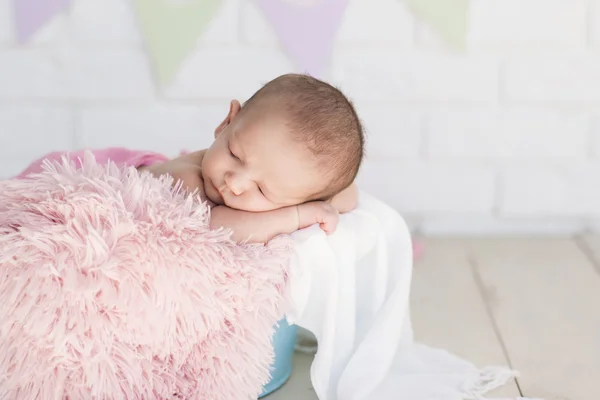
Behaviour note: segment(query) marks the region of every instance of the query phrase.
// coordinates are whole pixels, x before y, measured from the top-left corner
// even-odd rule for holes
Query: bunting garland
[[[195,47],[198,40],[221,5],[222,0],[189,0],[185,1],[161,0],[134,0],[135,7],[140,27],[144,37],[147,51],[154,65],[156,77],[161,85],[170,83],[178,71],[181,64]]]
[[[284,50],[302,72],[321,78],[329,66],[337,33],[350,0],[253,0],[275,32]],[[170,83],[214,16],[219,10],[223,0],[132,0],[149,57],[154,65],[157,79],[161,86]],[[411,11],[435,31],[447,45],[456,50],[463,50],[466,46],[468,22],[469,0],[404,0]],[[39,29],[56,15],[69,7],[72,0],[13,0],[14,5],[16,36],[19,43],[27,42]]]
[[[16,36],[18,43],[25,43],[44,25],[58,13],[68,8],[72,0],[14,0],[13,6],[15,19]]]
[[[328,65],[333,49],[333,44],[345,11],[348,5],[348,0],[256,0],[257,5],[262,11],[266,19],[271,25],[286,51],[302,71],[317,77],[321,76]]]
[[[460,51],[464,50],[466,46],[468,23],[468,16],[470,0],[404,0],[417,17],[426,23],[447,45],[456,50]]]

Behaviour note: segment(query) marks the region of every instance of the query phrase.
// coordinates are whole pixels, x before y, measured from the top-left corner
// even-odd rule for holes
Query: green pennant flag
[[[462,51],[466,48],[469,6],[470,0],[405,0],[408,6],[418,18],[428,25],[440,36],[443,41],[454,49]]]
[[[170,83],[178,71],[181,64],[195,47],[198,39],[203,33],[206,27],[218,10],[223,0],[133,0],[138,19],[140,28],[149,56],[153,62],[156,76],[161,86]]]

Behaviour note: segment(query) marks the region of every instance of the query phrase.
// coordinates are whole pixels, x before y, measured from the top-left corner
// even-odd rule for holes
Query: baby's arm
[[[289,234],[315,224],[319,224],[323,230],[329,234],[335,230],[339,217],[338,213],[346,213],[356,209],[358,202],[358,188],[354,182],[352,185],[331,199],[329,203],[320,201],[310,202],[295,206],[287,207],[265,212],[251,212],[238,210],[223,206],[218,206],[212,209],[211,216],[211,229],[223,227],[233,230],[232,238],[237,241],[243,241],[265,243],[280,234]]]
[[[298,230],[318,223],[325,232],[330,233],[334,231],[338,221],[338,213],[332,205],[324,202],[316,201],[294,206],[287,207],[265,212],[251,212],[238,210],[223,206],[214,207],[211,212],[210,228],[215,229],[222,227],[232,229],[232,239],[239,242],[244,241],[251,243],[264,243],[281,234],[290,234]]]
[[[341,192],[333,197],[330,202],[335,208],[340,213],[345,213],[349,212],[353,210],[357,207],[358,203],[358,189],[356,184],[352,183],[349,187],[345,189]]]

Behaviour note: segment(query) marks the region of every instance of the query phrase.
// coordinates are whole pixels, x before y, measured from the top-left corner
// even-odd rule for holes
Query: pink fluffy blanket
[[[286,273],[291,253],[291,239],[284,237],[274,240],[268,245],[236,245],[227,231],[211,231],[208,227],[210,210],[196,197],[171,188],[171,178],[157,179],[132,169],[118,169],[115,165],[101,166],[88,153],[80,170],[65,161],[61,164],[46,163],[44,172],[23,179],[0,181],[0,399],[168,399],[172,398],[233,400],[256,398],[269,377],[273,353],[271,338],[276,321],[281,318],[286,301]]]

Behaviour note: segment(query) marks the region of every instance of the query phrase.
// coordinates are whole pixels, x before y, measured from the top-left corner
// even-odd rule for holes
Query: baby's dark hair
[[[250,110],[260,103],[265,104],[275,109],[280,108],[285,114],[290,128],[298,141],[307,145],[330,178],[329,184],[313,195],[310,200],[328,200],[352,184],[356,177],[364,157],[364,133],[362,125],[351,101],[336,87],[310,76],[301,74],[286,74],[274,79],[266,84],[244,103],[242,111]]]

